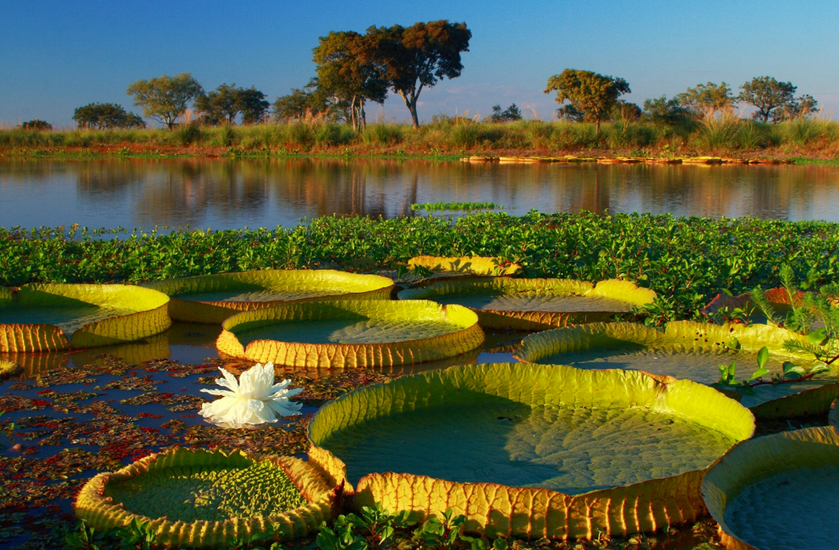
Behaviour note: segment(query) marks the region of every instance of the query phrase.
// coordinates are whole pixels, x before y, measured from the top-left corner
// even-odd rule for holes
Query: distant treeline
[[[351,144],[359,141],[410,142],[405,131],[382,123],[368,135],[365,105],[369,102],[382,104],[390,92],[402,98],[410,114],[414,131],[420,127],[417,109],[420,91],[434,87],[440,80],[458,78],[464,68],[460,53],[468,51],[472,34],[465,24],[443,20],[417,23],[411,26],[371,27],[363,34],[351,31],[328,33],[312,51],[317,74],[303,87],[276,99],[272,106],[262,91],[224,83],[208,93],[189,73],[138,80],[126,89],[146,118],[154,119],[171,130],[179,126],[201,127],[290,123],[293,130],[273,131],[291,136],[278,139],[298,147]],[[768,76],[755,77],[741,85],[736,95],[726,82],[699,84],[669,99],[665,96],[644,101],[643,107],[619,98],[631,91],[629,82],[622,78],[569,68],[549,78],[544,93],[554,93],[559,106],[551,120],[593,123],[594,138],[588,126],[573,131],[562,125],[546,126],[533,122],[527,129],[547,134],[528,138],[529,144],[502,143],[509,135],[520,136],[523,132],[473,128],[465,121],[456,118],[453,133],[438,141],[440,146],[474,147],[477,142],[492,148],[647,147],[677,138],[705,148],[756,148],[802,142],[817,138],[834,139],[824,133],[827,126],[803,122],[818,113],[818,101],[808,94],[796,96],[797,86]],[[144,128],[146,120],[114,103],[92,103],[76,108],[73,118],[79,128],[106,130]],[[751,110],[751,119],[762,124],[800,121],[793,131],[771,130],[758,125],[741,125],[734,109],[739,103]],[[484,123],[512,123],[522,120],[521,109],[514,103],[504,110],[496,104]],[[38,119],[21,124],[21,130],[52,130],[50,123]],[[602,122],[615,124],[609,135],[599,137]],[[184,136],[191,143],[200,141],[201,133],[190,130]],[[220,146],[229,146],[233,133],[222,132]],[[445,127],[449,117],[435,117],[433,127]],[[353,131],[335,130],[333,125],[344,123]],[[262,139],[264,147],[276,146],[276,140]],[[294,124],[304,122],[311,131]]]
[[[514,152],[518,154],[553,154],[593,149],[610,150],[625,156],[675,156],[735,152],[777,157],[808,157],[835,158],[839,153],[839,122],[808,118],[769,123],[741,119],[731,114],[696,120],[687,118],[670,124],[649,120],[604,122],[598,133],[594,123],[585,122],[522,120],[507,123],[483,122],[464,117],[435,116],[433,121],[416,129],[404,124],[372,123],[358,130],[344,123],[314,120],[241,126],[204,127],[196,125],[180,125],[172,131],[161,129],[43,131],[19,128],[0,130],[0,146],[7,154],[46,154],[51,155],[89,153],[115,154],[260,155],[325,154],[338,155],[425,155],[434,156]]]

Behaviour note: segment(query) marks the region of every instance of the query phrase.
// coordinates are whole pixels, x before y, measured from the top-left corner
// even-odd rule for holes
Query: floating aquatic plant
[[[265,365],[257,364],[242,374],[238,381],[235,375],[223,368],[219,367],[224,377],[216,380],[217,384],[227,389],[222,390],[212,389],[202,389],[201,391],[209,394],[222,396],[222,398],[202,405],[200,414],[212,423],[236,427],[276,422],[279,416],[299,415],[303,404],[290,402],[288,398],[301,393],[302,389],[287,389],[292,380],[286,379],[279,383],[274,384],[274,365],[268,361]]]
[[[380,505],[397,513],[405,511],[419,521],[449,509],[468,518],[464,528],[494,536],[524,536],[534,538],[592,538],[600,532],[616,536],[659,529],[666,525],[690,522],[707,513],[698,489],[708,467],[732,445],[754,434],[754,417],[746,408],[708,387],[689,381],[619,370],[589,371],[555,365],[481,364],[405,376],[388,383],[356,390],[322,407],[309,425],[309,437],[317,449],[330,451],[333,461],[320,460],[335,479],[345,478],[356,507]]]

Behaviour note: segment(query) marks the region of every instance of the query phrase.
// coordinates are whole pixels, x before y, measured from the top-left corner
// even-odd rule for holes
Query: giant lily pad
[[[394,286],[392,280],[382,276],[356,274],[333,270],[264,270],[190,277],[144,283],[147,287],[156,289],[170,296],[169,313],[173,319],[180,321],[216,324],[239,312],[269,307],[293,301],[310,300],[321,300],[326,298],[384,300],[389,299]]]
[[[810,550],[836,548],[836,511],[839,506],[839,436],[833,427],[819,427],[779,433],[740,443],[710,469],[702,485],[702,493],[711,514],[719,524],[722,540],[727,548],[759,550],[802,548]]]
[[[423,288],[410,289],[399,292],[399,299],[426,299],[445,304],[459,304],[470,308],[478,314],[481,326],[519,330],[542,330],[565,326],[569,324],[609,320],[613,315],[631,312],[634,307],[652,302],[655,298],[654,291],[638,287],[631,282],[614,280],[602,281],[595,286],[588,282],[572,280],[550,279],[475,278],[467,280],[456,280],[437,283]]]
[[[237,358],[300,367],[387,367],[439,360],[460,355],[480,346],[485,338],[474,313],[460,306],[443,306],[429,301],[373,301],[351,300],[295,303],[241,313],[226,320],[216,345],[221,353]]]
[[[467,516],[466,529],[494,535],[510,535],[564,539],[596,536],[599,532],[616,535],[655,530],[671,524],[693,521],[706,512],[699,490],[706,469],[735,443],[753,435],[755,418],[747,409],[711,388],[689,381],[656,378],[636,371],[589,371],[566,367],[507,363],[462,366],[399,378],[386,384],[358,389],[322,407],[309,425],[309,437],[315,446],[328,450],[336,459],[330,466],[333,477],[356,484],[354,506],[380,504],[391,512],[411,511],[419,520],[450,508]]]
[[[273,456],[258,460],[238,451],[229,455],[219,451],[214,452],[176,448],[169,452],[151,455],[115,472],[99,474],[84,485],[75,504],[76,515],[98,531],[123,526],[135,520],[147,526],[156,534],[158,543],[168,547],[218,547],[259,534],[271,534],[274,526],[279,527],[285,540],[303,536],[317,529],[320,523],[329,519],[336,494],[335,486],[319,467],[295,458]]]
[[[420,267],[440,275],[471,275],[498,276],[513,275],[523,270],[519,264],[501,261],[497,258],[477,256],[451,257],[429,256],[419,256],[411,258],[408,262],[409,267],[413,268]]]
[[[600,323],[554,330],[526,336],[516,357],[520,360],[544,364],[566,364],[588,369],[620,368],[637,370],[710,384],[718,382],[720,377],[719,365],[736,361],[737,380],[747,380],[757,369],[757,353],[764,345],[770,352],[769,369],[771,373],[783,373],[783,362],[788,361],[807,366],[812,365],[813,358],[786,351],[783,347],[783,341],[794,339],[806,342],[806,337],[780,328],[764,325],[717,325],[683,321],[669,323],[664,331],[629,323]],[[834,368],[809,380],[773,385],[769,384],[755,387],[755,395],[743,395],[738,392],[727,392],[753,411],[756,416],[764,418],[791,417],[826,413],[834,399],[839,398],[839,369]]]
[[[16,289],[0,288],[0,352],[13,353],[27,353],[110,345],[139,340],[164,331],[172,325],[167,312],[168,296],[150,289],[133,286],[110,284],[32,284]]]

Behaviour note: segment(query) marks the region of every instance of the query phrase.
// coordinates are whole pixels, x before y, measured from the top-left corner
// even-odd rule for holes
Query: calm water
[[[839,222],[839,168],[811,166],[710,166],[583,165],[536,164],[522,165],[475,164],[413,160],[270,159],[260,160],[198,159],[117,159],[89,161],[15,160],[0,162],[0,227],[66,226],[76,223],[93,228],[175,226],[219,229],[294,226],[303,218],[334,214],[365,214],[388,217],[407,215],[412,203],[444,201],[490,201],[503,206],[510,215],[521,215],[532,209],[547,213],[588,211],[672,213],[676,215],[722,217],[756,216],[767,219],[796,220],[817,219]]]

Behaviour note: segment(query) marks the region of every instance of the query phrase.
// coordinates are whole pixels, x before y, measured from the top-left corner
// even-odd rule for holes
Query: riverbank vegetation
[[[671,124],[649,120],[603,122],[599,134],[592,122],[522,120],[505,123],[482,121],[466,116],[451,117],[437,116],[431,123],[415,128],[409,125],[383,122],[368,124],[364,129],[354,130],[347,124],[314,118],[279,124],[204,126],[190,123],[177,126],[171,132],[164,129],[77,129],[50,131],[20,128],[0,129],[0,156],[35,155],[177,155],[200,156],[241,155],[421,155],[425,156],[464,155],[553,155],[568,154],[647,157],[726,155],[749,157],[836,159],[839,155],[839,122],[812,118],[800,118],[774,123],[746,120],[730,114],[702,120],[684,119]]]
[[[659,298],[645,310],[652,325],[676,319],[700,319],[702,306],[723,289],[739,295],[758,286],[768,288],[780,286],[780,269],[788,264],[803,289],[815,289],[835,281],[839,272],[839,224],[812,221],[802,222],[765,221],[753,218],[720,219],[624,214],[599,216],[591,213],[546,215],[532,212],[518,218],[502,212],[473,214],[456,219],[431,214],[385,220],[363,217],[322,217],[292,228],[215,231],[176,231],[169,234],[119,230],[103,233],[76,228],[0,229],[0,286],[15,286],[30,282],[138,282],[186,276],[275,268],[335,268],[398,275],[405,272],[409,258],[421,255],[452,256],[489,255],[523,266],[525,277],[553,277],[597,281],[613,278],[629,280],[654,290]]]

